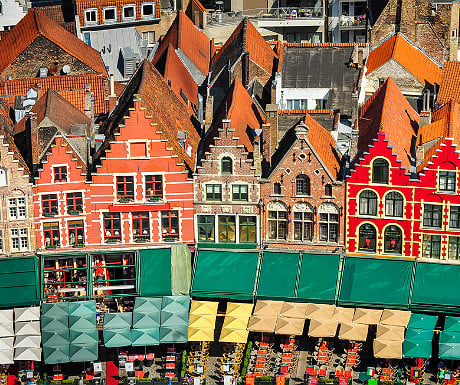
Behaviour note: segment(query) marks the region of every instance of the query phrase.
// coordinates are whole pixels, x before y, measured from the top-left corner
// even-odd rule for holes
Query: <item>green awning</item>
[[[99,338],[98,335],[98,331],[95,327],[94,329],[84,331],[70,330],[70,339],[71,343],[76,345],[83,344],[88,344],[96,342],[97,343]]]
[[[430,358],[432,354],[432,341],[434,332],[433,329],[429,330],[423,329],[408,328],[405,335],[405,339],[403,343],[403,356],[406,358]]]
[[[171,295],[171,275],[171,249],[169,248],[142,249],[139,251],[140,255],[139,266],[139,281],[140,283],[139,292],[141,296],[154,296]]]
[[[248,251],[238,250],[232,251],[210,250],[200,250],[196,256],[192,292],[193,296],[204,297],[216,297],[245,300],[249,300],[253,299],[255,282],[259,257],[259,253],[255,251]]]
[[[413,328],[420,329],[431,330],[433,331],[436,325],[438,318],[437,316],[433,316],[424,314],[412,313],[410,319],[408,326],[408,328]]]
[[[41,320],[41,330],[44,331],[54,332],[63,331],[68,331],[69,326],[68,325],[68,317],[50,317],[47,315],[42,315]]]
[[[424,262],[417,262],[411,302],[411,307],[433,310],[439,310],[444,311],[449,308],[454,309],[460,308],[460,265],[452,264],[444,264]]]
[[[104,317],[104,329],[122,329],[131,328],[132,322],[132,313],[130,312],[126,312],[124,313],[106,313]]]
[[[460,332],[460,317],[446,316],[445,319],[444,327],[444,331],[455,332]]]
[[[257,291],[257,298],[262,299],[273,299],[288,300],[295,297],[296,282],[299,263],[299,253],[271,252],[264,252],[261,267],[259,281]]]
[[[69,349],[70,355],[70,362],[84,362],[93,361],[98,359],[98,342],[94,343],[89,343],[81,345],[77,344],[71,344]]]
[[[108,330],[104,329],[103,331],[104,345],[109,348],[116,347],[122,347],[131,345],[131,329],[126,328],[124,329],[112,330]]]
[[[344,262],[341,286],[339,300],[340,305],[380,306],[385,307],[398,307],[407,308],[409,301],[409,295],[412,269],[413,265],[412,261],[391,259],[375,258],[347,257]]]
[[[42,331],[42,342],[43,346],[49,347],[52,348],[64,347],[70,344],[69,330],[62,330],[62,331],[54,332]]]
[[[172,328],[166,327],[160,327],[160,343],[188,343],[188,330],[187,326],[182,326],[180,327],[176,327]]]
[[[0,259],[0,308],[7,307],[13,307],[26,306],[40,303],[39,296],[39,288],[37,259],[34,255],[30,257],[9,257]]]
[[[42,307],[42,318],[47,316],[48,317],[52,318],[53,317],[60,318],[64,317],[68,317],[69,311],[69,303],[67,302],[56,302],[54,303],[43,303],[41,309]]]
[[[90,329],[95,329],[96,327],[96,313],[94,312],[93,314],[89,315],[80,316],[76,315],[70,315],[69,318],[69,326],[71,330],[77,330],[82,331]]]
[[[336,290],[340,257],[338,254],[303,254],[302,257],[300,274],[297,293],[297,299],[307,302],[334,303],[336,295]]]
[[[48,346],[43,346],[43,352],[44,360],[45,364],[52,364],[65,363],[70,362],[69,351],[69,345],[68,345],[56,348],[46,347]]]
[[[160,341],[160,337],[159,328],[139,329],[132,329],[132,346],[152,346],[159,345]]]
[[[444,359],[460,360],[460,332],[456,332],[442,331],[439,338],[439,358]]]

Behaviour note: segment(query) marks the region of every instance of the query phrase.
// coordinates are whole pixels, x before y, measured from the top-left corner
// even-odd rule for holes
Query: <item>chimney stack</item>
[[[37,114],[33,112],[28,112],[25,118],[27,132],[26,133],[28,140],[27,153],[28,151],[28,160],[30,163],[32,174],[34,177],[38,169],[39,161],[39,142],[38,133]]]
[[[254,139],[253,148],[254,148],[253,152],[254,166],[256,171],[256,175],[260,177],[262,174],[261,152],[260,149],[260,136],[256,136]]]
[[[92,104],[93,102],[92,97],[91,86],[92,85],[88,84],[85,86],[84,93],[84,112],[85,114],[88,118],[92,119]]]
[[[278,104],[267,104],[266,107],[267,125],[263,125],[263,153],[264,157],[269,163],[272,155],[276,149],[278,145]]]
[[[204,124],[205,129],[205,133],[208,131],[212,123],[213,115],[213,105],[214,97],[209,95],[206,99],[205,110],[205,118],[204,116],[205,122],[205,126]]]

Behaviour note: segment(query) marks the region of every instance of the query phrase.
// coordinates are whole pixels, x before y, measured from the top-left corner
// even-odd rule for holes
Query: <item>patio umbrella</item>
[[[444,359],[456,360],[460,360],[460,343],[439,343],[439,358]]]
[[[87,344],[94,343],[99,341],[98,330],[95,328],[91,330],[80,331],[78,330],[70,330],[70,338],[71,344]]]
[[[403,354],[404,358],[430,358],[432,354],[432,342],[429,338],[428,340],[405,340],[403,343]]]
[[[239,303],[227,302],[226,316],[229,316],[248,320],[252,313],[254,306],[252,303]]]
[[[279,301],[263,300],[258,300],[254,308],[253,315],[261,317],[273,316],[277,316],[280,314],[282,306],[283,306],[283,302]]]
[[[308,304],[307,307],[306,314],[306,318],[310,319],[321,320],[331,320],[333,316],[335,310],[335,306],[334,305],[322,304]]]
[[[165,311],[161,311],[161,327],[165,326],[166,327],[174,327],[179,326],[177,327],[183,326],[187,327],[189,322],[188,317],[188,311],[187,313],[181,312],[177,313]]]
[[[40,321],[28,321],[24,322],[16,322],[15,325],[15,334],[16,336],[21,335],[40,335]]]
[[[339,331],[339,339],[353,341],[364,341],[367,339],[368,331],[368,325],[355,323],[351,322],[341,323]]]
[[[158,310],[154,310],[156,311],[149,313],[145,313],[139,312],[135,311],[133,311],[133,327],[136,328],[142,329],[143,328],[150,328],[159,327],[160,325],[160,311]]]
[[[189,317],[189,322],[188,326],[190,327],[201,328],[207,328],[214,329],[216,320],[216,316],[215,314],[207,315],[202,315],[190,314]]]
[[[43,349],[44,360],[45,364],[52,364],[65,363],[70,362],[69,351],[69,345],[65,345],[67,346],[62,346],[58,348],[53,348],[44,346]]]
[[[4,310],[0,310],[0,324],[6,324],[13,323],[13,309],[6,309]]]
[[[77,315],[69,315],[69,328],[72,330],[79,330],[81,331],[91,329],[95,329],[96,327],[96,314],[94,313],[95,314],[81,316]]]
[[[384,309],[381,316],[380,324],[394,326],[407,326],[410,320],[411,315],[411,311],[407,311],[388,309]]]
[[[78,316],[86,318],[88,318],[92,316],[96,317],[96,301],[94,300],[87,300],[89,301],[85,301],[71,302],[69,304],[69,315],[72,316]]]
[[[200,301],[192,300],[191,303],[190,314],[199,315],[212,315],[217,314],[218,302],[212,301]]]
[[[160,297],[153,298],[145,297],[136,297],[135,299],[134,312],[139,313],[148,314],[155,313],[159,313],[161,310],[162,298]]]
[[[189,327],[188,330],[188,341],[197,341],[201,342],[208,341],[214,341],[214,333],[215,329],[213,328],[201,328]]]
[[[15,322],[20,322],[31,321],[40,320],[40,307],[38,306],[31,306],[33,307],[28,307],[14,308],[14,316]]]
[[[160,343],[186,343],[188,339],[188,329],[186,325],[185,326],[175,327],[173,328],[160,326]]]
[[[106,313],[104,319],[104,329],[119,329],[130,328],[132,324],[132,312],[127,312],[123,313]]]
[[[308,334],[311,337],[335,337],[337,330],[338,322],[333,320],[327,320],[319,321],[315,319],[311,319],[309,327]]]
[[[283,317],[305,319],[306,309],[307,311],[307,304],[305,303],[289,302],[283,302],[283,305],[281,309],[280,315]]]
[[[224,320],[223,327],[229,329],[233,329],[246,330],[248,325],[248,319],[243,319],[235,317],[227,316],[225,316]]]
[[[258,316],[254,316],[253,314],[249,320],[247,328],[249,331],[256,332],[260,332],[273,333],[275,329],[277,318],[277,316],[263,316],[265,317]]]
[[[167,312],[180,314],[185,313],[189,314],[190,300],[190,296],[164,296],[162,300],[162,305],[161,310]]]
[[[41,361],[41,355],[42,349],[39,347],[33,347],[24,348],[26,347],[22,347],[18,348],[15,348],[14,353],[14,360],[23,361]]]
[[[248,338],[248,333],[250,333],[246,330],[237,330],[227,329],[223,328],[221,332],[220,339],[219,337],[219,342],[240,343],[246,343]]]
[[[10,323],[6,323],[0,324],[0,338],[5,337],[10,337],[14,336],[14,331],[13,324],[12,322]]]
[[[39,348],[41,344],[41,336],[16,336],[15,339],[14,344],[14,348]]]
[[[336,307],[332,318],[340,323],[351,323],[353,319],[355,310],[354,308]]]
[[[435,327],[438,319],[438,317],[436,316],[427,315],[423,314],[411,313],[410,322],[409,320],[408,328],[412,328],[430,330],[434,330]]]
[[[14,362],[14,353],[13,349],[8,349],[10,350],[0,350],[0,364],[13,364]]]
[[[159,327],[155,328],[145,329],[132,329],[132,337],[131,335],[132,342],[132,346],[154,346],[159,345],[160,341],[159,340]]]
[[[391,359],[402,359],[402,341],[392,341],[376,339],[373,342],[374,357],[378,358]]]
[[[14,345],[14,337],[2,337],[4,338],[0,338],[0,350],[8,350],[13,349]]]
[[[278,317],[275,328],[275,334],[284,335],[302,335],[305,324],[305,319],[282,317]]]
[[[68,345],[70,342],[69,330],[64,330],[63,331],[53,332],[45,332],[47,331],[42,332],[42,338],[43,344],[44,346],[53,348]]]
[[[69,349],[70,361],[73,362],[84,362],[93,361],[98,359],[98,343],[93,343],[91,344],[79,345],[75,345],[71,344]]]
[[[131,329],[120,329],[114,330],[116,329],[110,330],[104,329],[103,331],[104,345],[109,348],[114,347],[123,347],[131,345]]]
[[[383,311],[378,309],[377,309],[356,308],[354,313],[353,322],[370,325],[378,324],[380,320]]]
[[[42,306],[42,318],[43,316],[54,317],[67,317],[69,313],[69,303],[67,302],[56,302],[52,303],[43,303]]]
[[[42,316],[41,319],[41,330],[44,331],[51,331],[66,330],[69,328],[68,323],[68,316],[62,317],[54,317]],[[17,329],[17,324],[22,324],[22,322],[18,322],[16,323],[16,327]],[[38,322],[36,321],[28,321],[31,322]],[[24,322],[25,325],[28,322]]]
[[[396,341],[400,341],[401,343],[404,339],[404,335],[405,329],[403,326],[395,326],[383,325],[379,324],[378,326],[377,324],[377,331],[376,335],[377,339]]]
[[[460,332],[460,317],[446,316],[445,318],[444,331]]]

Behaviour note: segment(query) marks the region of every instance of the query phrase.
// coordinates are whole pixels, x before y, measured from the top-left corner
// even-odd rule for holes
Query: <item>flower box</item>
[[[112,239],[108,238],[110,239],[106,239],[106,243],[108,243],[112,244],[120,242],[120,240],[118,239]]]
[[[144,238],[139,238],[135,239],[135,242],[138,243],[144,243],[148,242],[148,239]]]
[[[58,214],[55,212],[46,212],[42,214],[45,216],[43,217],[53,217]]]
[[[118,201],[121,203],[129,203],[134,201],[134,199],[132,198],[123,197],[125,198],[120,198]]]
[[[163,198],[159,196],[155,196],[153,197],[149,197],[148,200],[150,202],[158,202]]]
[[[77,243],[79,244],[74,244],[73,247],[76,248],[83,248],[85,245],[82,243]]]
[[[178,238],[174,236],[164,236],[164,241],[169,242],[173,242],[177,240]]]
[[[55,250],[57,247],[57,245],[47,245],[45,248],[48,250]]]
[[[72,210],[68,211],[68,214],[71,215],[79,215],[83,212],[82,211],[76,210]]]

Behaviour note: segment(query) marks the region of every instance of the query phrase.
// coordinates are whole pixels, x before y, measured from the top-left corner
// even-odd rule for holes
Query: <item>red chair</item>
[[[337,370],[335,374],[336,377],[341,377],[343,376],[343,372],[345,371],[341,370]]]
[[[146,356],[146,360],[150,361],[154,359],[154,353],[148,353]]]
[[[287,365],[281,365],[280,370],[281,374],[283,374],[283,375],[288,373],[289,369]]]
[[[307,367],[306,370],[306,374],[309,375],[313,375],[314,373],[314,367]]]
[[[382,373],[389,374],[391,374],[392,370],[391,368],[382,368]]]
[[[319,372],[319,376],[322,376],[323,377],[327,375],[327,370],[323,370],[325,369],[321,370],[320,368]]]
[[[256,361],[259,362],[265,362],[267,358],[266,356],[257,356]]]
[[[352,371],[345,371],[344,373],[345,377],[352,377]]]
[[[141,370],[137,371],[135,371],[135,377],[138,379],[144,378],[145,372]]]
[[[167,363],[166,365],[166,369],[175,369],[175,363]]]

